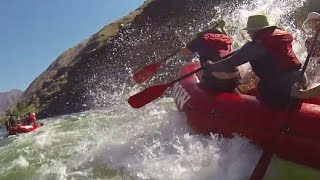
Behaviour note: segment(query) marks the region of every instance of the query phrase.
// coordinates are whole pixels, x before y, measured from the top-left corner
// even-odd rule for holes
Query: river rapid
[[[177,110],[171,98],[164,98],[155,101],[140,109],[132,109],[127,102],[127,97],[143,89],[138,85],[129,91],[125,90],[114,95],[106,94],[93,94],[92,97],[96,96],[101,102],[101,96],[106,101],[118,101],[113,105],[106,108],[40,120],[45,125],[33,132],[5,138],[0,129],[0,151],[0,180],[13,180],[17,179],[30,180],[84,180],[91,179],[95,180],[112,179],[150,179],[165,180],[169,179],[182,180],[206,179],[227,180],[235,180],[246,179],[250,176],[261,153],[259,148],[251,144],[249,140],[236,135],[231,139],[226,139],[214,134],[205,136],[194,133],[187,125],[185,115]],[[222,17],[227,21],[227,32],[235,41],[235,50],[245,43],[248,37],[239,27],[244,27],[248,16],[255,13],[265,13],[269,15],[272,23],[279,24],[286,29],[292,32],[295,38],[294,49],[302,63],[307,54],[303,42],[303,32],[295,27],[290,19],[286,19],[286,14],[301,6],[304,1],[298,0],[256,0],[252,1],[243,1],[239,4],[235,5],[228,3],[215,7],[218,15],[214,19]],[[191,28],[195,31],[202,29],[203,23]],[[248,65],[241,66],[242,73],[248,72]],[[269,178],[274,179],[276,173],[270,172]],[[316,71],[318,66],[315,62],[311,67]],[[271,169],[280,169],[274,162]],[[314,75],[313,82],[319,81]]]

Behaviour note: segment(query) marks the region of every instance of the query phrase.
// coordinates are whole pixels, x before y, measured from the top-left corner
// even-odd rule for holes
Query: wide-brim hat
[[[270,25],[269,21],[266,15],[260,14],[256,14],[258,15],[253,15],[248,17],[247,23],[247,27],[243,28],[243,30],[259,30],[271,27],[275,27],[275,28],[278,26],[274,25]]]
[[[307,18],[303,23],[303,24],[307,24],[310,20],[315,19],[319,19],[320,21],[320,14],[316,12],[313,12],[309,13],[309,14]]]

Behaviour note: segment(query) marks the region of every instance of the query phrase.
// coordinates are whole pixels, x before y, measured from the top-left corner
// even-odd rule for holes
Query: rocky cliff
[[[134,85],[131,79],[133,71],[149,63],[154,62],[162,58],[171,53],[181,46],[182,42],[190,40],[196,33],[205,28],[212,26],[212,20],[221,17],[221,14],[217,15],[218,10],[214,8],[220,4],[224,4],[232,9],[243,2],[242,0],[234,1],[196,0],[150,0],[145,2],[142,6],[135,11],[117,21],[106,26],[98,32],[76,46],[68,50],[64,53],[43,73],[36,79],[32,83],[22,96],[19,102],[18,106],[22,107],[34,104],[40,105],[40,116],[44,117],[55,115],[81,111],[99,107],[103,107],[118,102],[116,98],[121,94],[127,93]],[[178,67],[181,62],[177,61],[170,61],[167,66],[165,71],[161,71],[159,76],[150,82],[162,82],[166,79],[173,78]],[[310,0],[303,8],[296,12],[296,16],[303,20],[309,10],[319,6],[318,0]]]
[[[23,92],[19,90],[15,89],[14,89],[7,92],[0,93],[0,114],[4,114],[6,110],[10,109],[14,106],[15,106]]]

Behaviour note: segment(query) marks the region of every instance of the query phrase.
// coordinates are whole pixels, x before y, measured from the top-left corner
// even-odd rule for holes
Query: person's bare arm
[[[227,35],[226,31],[224,30],[225,24],[226,24],[224,20],[221,19],[217,21],[217,25],[220,27],[221,31],[224,35]]]
[[[221,60],[214,63],[210,61],[208,61],[204,64],[205,68],[205,70],[213,72],[226,67],[237,67],[245,63],[252,61],[254,61],[258,59],[266,53],[266,49],[260,44],[255,42],[248,42],[242,47],[230,56],[227,57]]]
[[[310,88],[305,90],[301,89],[300,88],[298,85],[294,85],[291,90],[291,96],[296,97],[303,99],[313,98],[318,97],[320,96],[320,84],[316,84],[316,85]]]

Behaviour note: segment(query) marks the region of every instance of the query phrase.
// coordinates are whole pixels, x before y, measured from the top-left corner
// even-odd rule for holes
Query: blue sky
[[[138,7],[143,4],[144,0],[0,0],[0,92],[4,92],[13,89],[25,90],[37,76],[41,74],[56,58],[66,50],[76,45],[80,42],[98,31],[106,25],[126,15]]]

